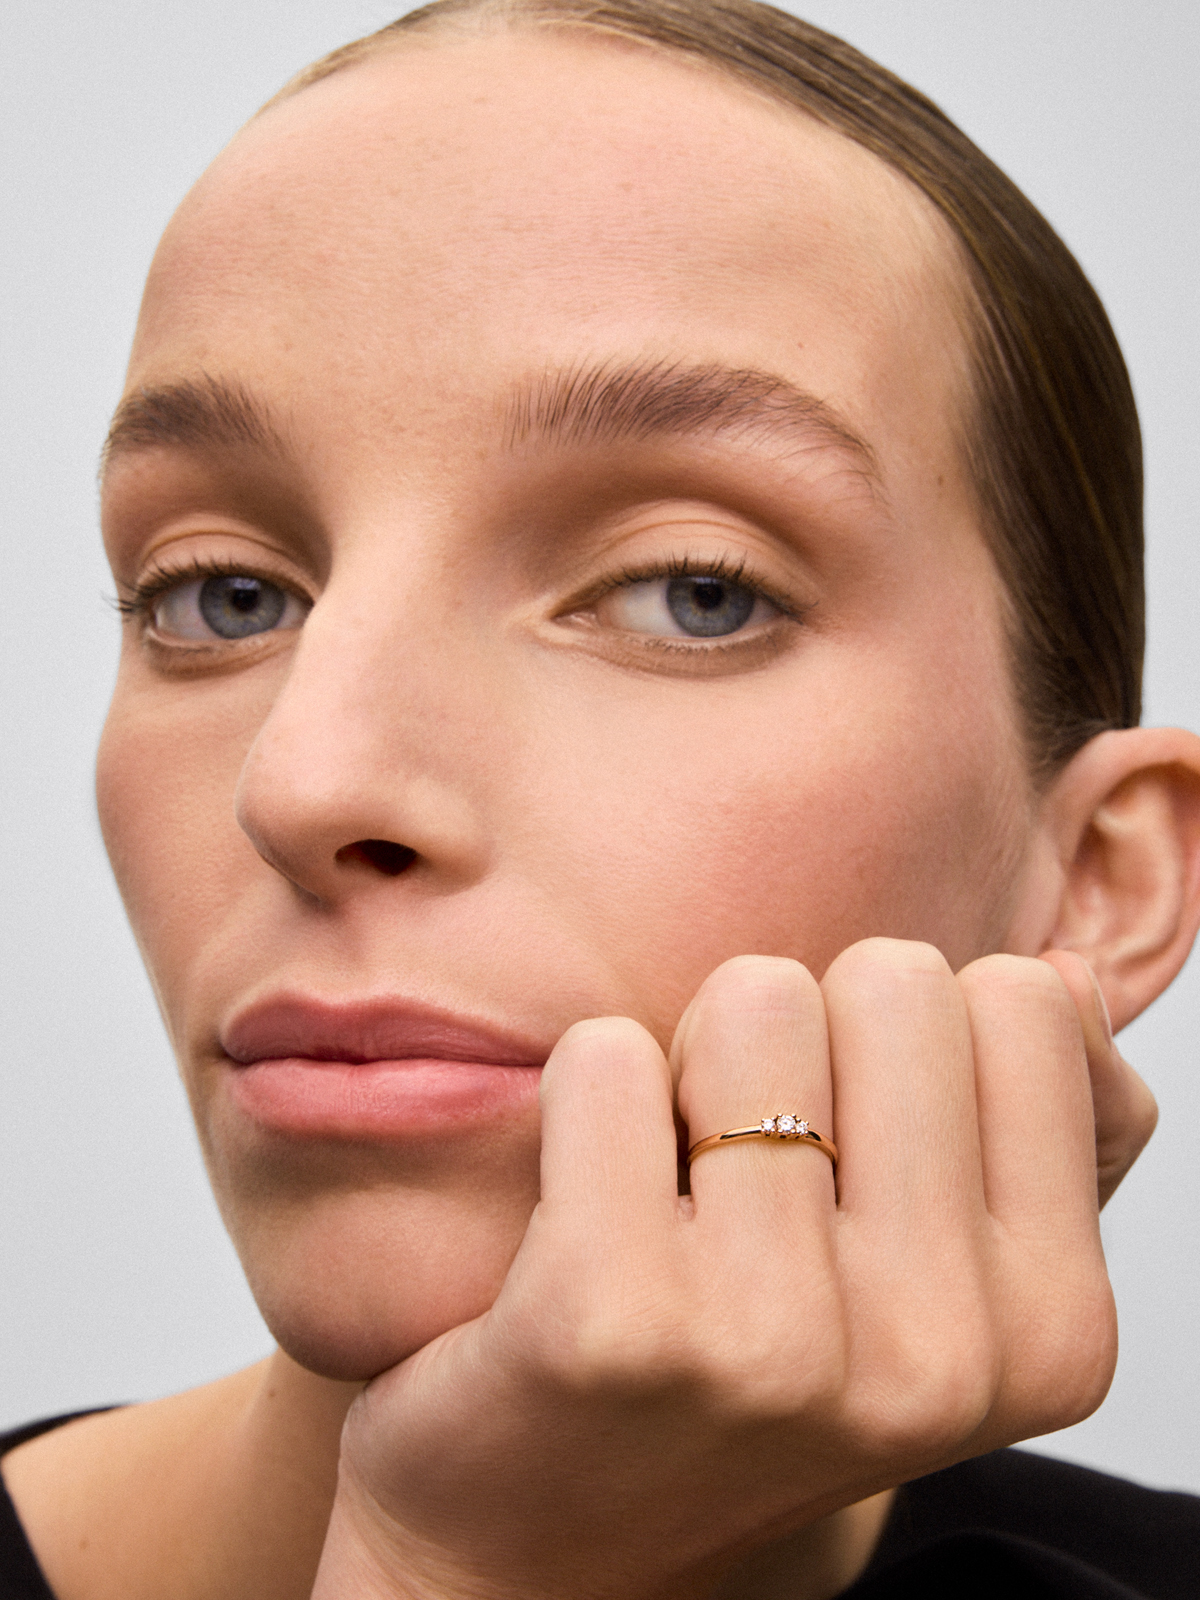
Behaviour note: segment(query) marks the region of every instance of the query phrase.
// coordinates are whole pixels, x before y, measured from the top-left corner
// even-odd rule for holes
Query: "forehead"
[[[883,458],[952,452],[951,422],[964,381],[956,256],[945,225],[926,200],[874,156],[800,112],[775,104],[708,66],[586,32],[544,30],[440,40],[392,49],[326,79],[272,108],[243,131],[189,195],[166,233],[150,275],[128,378],[131,389],[214,373],[298,397],[316,378],[328,403],[372,396],[412,427],[428,412],[478,404],[480,394],[520,373],[611,361],[707,362],[776,374],[835,405]]]

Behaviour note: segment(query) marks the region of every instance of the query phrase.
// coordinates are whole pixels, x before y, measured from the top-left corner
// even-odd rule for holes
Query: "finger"
[[[985,1189],[988,1209],[1012,1237],[1053,1250],[1086,1249],[1098,1240],[1093,1116],[1082,1027],[1070,994],[1051,964],[1011,955],[991,955],[963,969],[958,980],[966,1000],[974,1044]]]
[[[670,1071],[659,1045],[647,1031],[629,1018],[602,1018],[577,1023],[562,1036],[543,1070],[541,1089],[542,1139],[540,1211],[544,1220],[565,1215],[601,1227],[593,1242],[597,1249],[603,1237],[628,1237],[644,1228],[656,1229],[678,1212],[677,1146]]]
[[[891,1254],[905,1273],[914,1273],[936,1237],[967,1219],[968,1231],[983,1208],[971,1035],[964,1000],[946,960],[931,945],[887,939],[870,939],[843,952],[828,969],[822,984],[829,1029],[833,1085],[839,1142],[839,1196],[843,1212],[861,1217],[879,1240],[891,1235]]]
[[[1008,955],[990,955],[959,973],[974,1036],[985,1191],[995,1227],[992,1260],[994,1305],[999,1315],[1002,1381],[981,1439],[991,1445],[1067,1426],[1094,1411],[1111,1381],[1116,1349],[1114,1309],[1100,1242],[1092,1100],[1081,1020],[1066,985],[1050,963]]]
[[[838,1265],[855,1359],[867,1379],[871,1407],[914,1436],[954,1437],[973,1429],[989,1405],[993,1332],[988,1292],[990,1225],[984,1205],[970,1032],[965,1003],[946,960],[931,945],[876,938],[849,948],[829,968],[822,983],[828,1020],[839,1156]]]
[[[774,957],[739,957],[722,965],[706,980],[680,1022],[672,1049],[672,1066],[678,1077],[678,1098],[690,1145],[714,1133],[759,1123],[764,1117],[793,1114],[832,1138],[831,1100],[824,1009],[818,984],[798,962]],[[834,1195],[831,1164],[822,1152],[799,1143],[752,1140],[715,1148],[696,1158],[689,1175],[698,1215],[727,1223],[741,1241],[763,1237],[762,1230],[813,1210],[814,1200],[829,1211]]]
[[[1106,1003],[1097,979],[1084,959],[1072,951],[1047,951],[1040,957],[1061,976],[1074,1002],[1082,1027],[1093,1100],[1099,1205],[1105,1205],[1154,1133],[1159,1109],[1149,1088],[1116,1048]]]

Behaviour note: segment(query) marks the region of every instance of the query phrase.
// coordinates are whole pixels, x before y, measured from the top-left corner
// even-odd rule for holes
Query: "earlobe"
[[[1116,1030],[1126,1025],[1165,989],[1185,962],[1200,924],[1200,738],[1181,729],[1135,729],[1108,732],[1089,742],[1058,775],[1044,799],[1041,824],[1058,864],[1060,889],[1052,919],[1041,931],[1041,949],[1071,949],[1085,958],[1097,976]]]

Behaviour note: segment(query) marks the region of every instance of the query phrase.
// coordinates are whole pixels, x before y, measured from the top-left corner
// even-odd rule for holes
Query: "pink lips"
[[[292,997],[281,997],[251,1006],[221,1029],[221,1044],[230,1062],[228,1085],[236,1106],[264,1129],[299,1137],[380,1141],[447,1133],[524,1111],[536,1100],[538,1079],[548,1051],[532,1041],[497,1030],[471,1024],[434,1009],[388,1000],[333,1004]]]

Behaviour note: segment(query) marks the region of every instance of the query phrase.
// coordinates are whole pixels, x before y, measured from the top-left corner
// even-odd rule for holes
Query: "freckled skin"
[[[819,975],[843,948],[872,934],[934,943],[955,968],[1004,944],[1031,829],[1032,804],[1005,662],[997,583],[953,441],[965,385],[952,250],[927,204],[864,150],[709,73],[643,51],[551,36],[477,39],[394,52],[329,79],[252,122],[200,182],[169,227],[149,280],[126,392],[214,373],[253,389],[280,416],[286,452],[158,450],[115,462],[104,489],[105,536],[120,584],[134,585],[155,562],[247,563],[316,602],[303,628],[275,634],[225,663],[182,673],[131,624],[98,769],[104,834],[182,1066],[220,1205],[268,1321],[284,1348],[318,1372],[370,1376],[491,1304],[538,1194],[536,1107],[392,1148],[271,1140],[236,1114],[225,1091],[216,1032],[236,1008],[281,986],[325,996],[399,994],[519,1031],[547,1052],[569,1024],[596,1015],[632,1016],[666,1048],[685,1005],[716,965],[743,952],[797,957]],[[504,396],[522,379],[585,362],[712,362],[775,373],[836,408],[873,450],[882,487],[873,492],[835,451],[742,434],[597,447],[505,447]],[[687,662],[597,616],[573,620],[572,599],[621,570],[695,557],[738,564],[799,610],[764,641]],[[417,852],[413,869],[391,877],[337,853],[360,839],[388,839]]]

